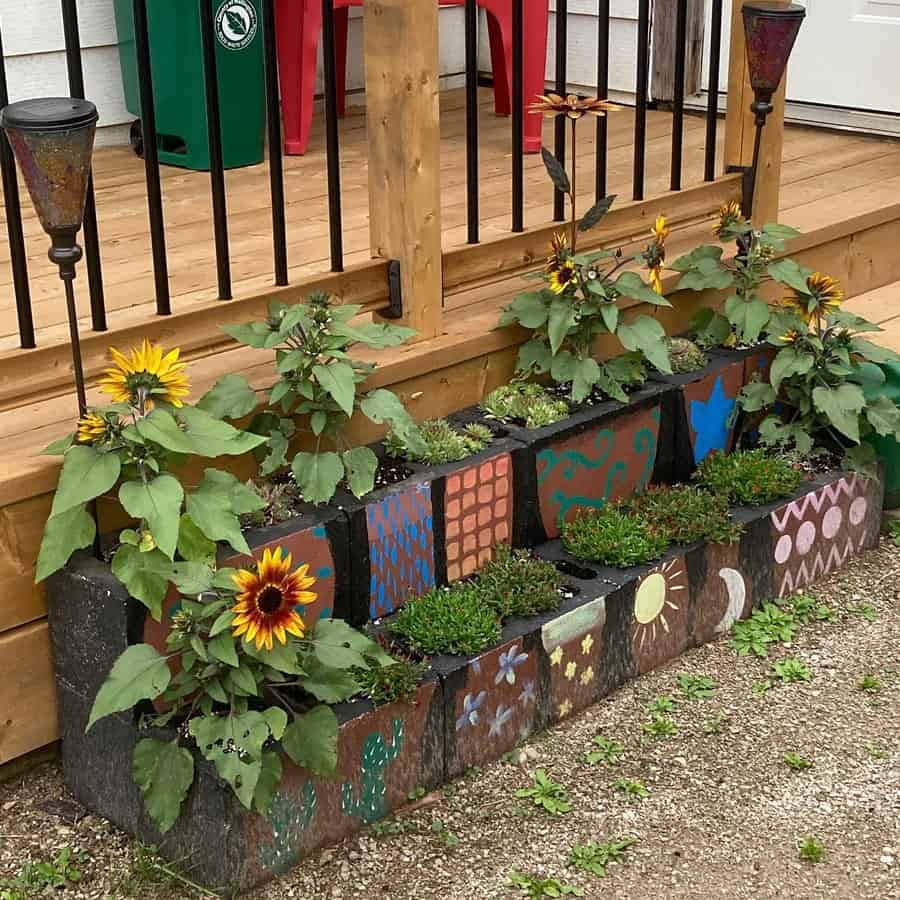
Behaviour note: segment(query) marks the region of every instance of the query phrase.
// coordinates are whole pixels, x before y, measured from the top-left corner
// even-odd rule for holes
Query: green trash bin
[[[885,465],[885,509],[900,509],[900,444],[891,436],[884,437],[873,434],[867,441]],[[900,406],[900,363],[884,363],[877,366],[872,365],[865,367],[872,372],[873,377],[865,378],[864,391],[868,397],[885,396],[893,402],[896,406]],[[875,370],[880,371],[881,375],[875,375]]]
[[[210,169],[199,7],[197,0],[153,0],[147,3],[148,27],[156,121],[158,155],[161,162],[196,170]],[[259,0],[226,0],[214,6],[215,41],[224,167],[233,168],[260,163],[264,157],[265,109],[263,36]],[[114,0],[121,69],[127,108],[135,116],[141,115],[132,0]],[[132,125],[132,146],[140,156],[144,147],[139,120]]]

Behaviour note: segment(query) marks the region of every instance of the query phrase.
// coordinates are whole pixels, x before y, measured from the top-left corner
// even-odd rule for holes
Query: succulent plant
[[[669,351],[673,374],[684,374],[700,370],[708,364],[708,358],[701,348],[693,341],[687,338],[673,337],[668,339]]]

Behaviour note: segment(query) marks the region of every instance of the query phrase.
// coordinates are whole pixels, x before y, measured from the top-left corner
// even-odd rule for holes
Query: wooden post
[[[435,0],[364,0],[364,33],[369,169],[370,229],[372,255],[399,261],[404,324],[415,329],[419,340],[435,337],[442,331],[442,268],[440,198],[438,4]]]
[[[752,165],[755,130],[754,117],[749,108],[754,98],[749,78],[742,13],[744,0],[734,0],[732,15],[725,144],[725,165],[748,166]],[[786,75],[773,99],[774,110],[768,118],[763,132],[759,167],[754,200],[753,222],[757,225],[778,221],[784,123]],[[789,5],[789,0],[776,0],[784,5]]]
[[[653,71],[651,80],[653,99],[662,102],[672,102],[675,95],[675,45],[677,4],[671,2],[655,4],[653,16]],[[704,16],[704,0],[688,0],[687,13],[687,38],[685,68],[685,97],[700,92],[703,50]]]

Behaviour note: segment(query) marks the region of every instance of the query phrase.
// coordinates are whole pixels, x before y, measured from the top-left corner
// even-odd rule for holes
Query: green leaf
[[[358,447],[344,452],[342,457],[348,484],[354,496],[361,497],[373,491],[375,474],[378,467],[378,459],[374,452],[368,447]]]
[[[241,531],[240,516],[262,509],[265,503],[256,491],[241,482],[232,474],[208,468],[196,491],[186,496],[186,508],[189,515],[207,538],[213,541],[226,540],[235,550],[250,555],[250,549]]]
[[[137,547],[124,543],[116,551],[111,563],[112,572],[126,588],[131,595],[147,607],[155,620],[160,621],[162,603],[165,598],[174,568],[172,563],[163,553],[156,549],[144,553]]]
[[[829,325],[837,325],[855,332],[880,332],[884,330],[879,325],[875,324],[856,314],[845,310],[837,310],[828,315],[827,320]]]
[[[618,306],[614,303],[607,302],[600,305],[600,314],[603,322],[610,334],[615,334],[619,319],[619,311]]]
[[[550,305],[548,323],[548,335],[551,353],[556,355],[567,335],[570,328],[575,325],[577,318],[574,306],[570,298],[560,296],[554,298]]]
[[[209,633],[210,639],[227,630],[232,628],[236,613],[229,609],[226,609],[218,615],[210,628]]]
[[[180,519],[177,544],[177,550],[181,557],[186,560],[210,565],[216,560],[216,544],[207,538],[189,515],[183,514]]]
[[[321,702],[333,704],[348,700],[360,692],[360,687],[351,669],[335,669],[322,664],[313,656],[305,662],[306,674],[298,679],[300,687]]]
[[[165,742],[148,738],[138,742],[134,749],[132,770],[133,780],[141,790],[146,811],[162,834],[167,833],[179,817],[182,805],[194,780],[194,764],[193,757],[189,750],[179,746],[177,741]]]
[[[882,436],[893,435],[900,437],[900,410],[890,398],[882,394],[868,401],[865,412],[868,421],[877,433]]]
[[[775,390],[770,384],[759,381],[753,381],[744,386],[740,395],[741,407],[748,412],[760,411],[770,406],[775,402],[777,395]]]
[[[859,354],[869,362],[879,364],[900,361],[900,356],[894,351],[880,346],[863,338],[853,338],[850,345],[852,352]]]
[[[305,714],[295,716],[294,720],[287,726],[282,741],[283,748],[294,764],[320,774],[328,775],[334,773],[337,767],[338,723],[333,710],[326,705],[318,705]]]
[[[74,443],[74,434],[70,434],[52,442],[41,451],[41,455],[64,455]]]
[[[87,511],[85,504],[71,508],[60,514],[49,518],[46,523],[37,562],[35,581],[39,583],[64,566],[75,551],[89,546],[93,543],[96,533],[95,521]]]
[[[693,269],[702,261],[707,260],[711,260],[717,263],[720,261],[723,254],[723,248],[718,246],[710,245],[703,245],[696,248],[688,254],[682,256],[675,260],[671,267],[675,270],[683,273]]]
[[[148,482],[136,481],[125,482],[120,486],[119,499],[126,512],[136,519],[144,519],[158,547],[169,559],[173,558],[178,540],[181,508],[184,494],[180,483],[173,475],[163,474]]]
[[[264,437],[235,428],[227,423],[215,418],[205,411],[196,407],[184,406],[177,411],[176,415],[185,425],[187,434],[197,455],[213,458],[224,455],[241,455],[265,443]]]
[[[538,339],[531,339],[520,347],[517,359],[517,372],[529,372],[533,370],[538,373],[543,373],[549,370],[552,363],[553,357],[549,347],[545,341]]]
[[[117,659],[95,698],[85,731],[89,731],[96,721],[117,712],[129,710],[142,700],[155,700],[165,691],[171,681],[171,672],[166,658],[160,655],[155,648],[147,644],[137,644],[128,647]]]
[[[74,445],[66,452],[51,511],[52,518],[73,508],[78,507],[112,489],[120,476],[121,466],[119,457],[114,452],[102,452],[91,446],[83,445]]]
[[[873,447],[868,444],[860,444],[847,449],[842,464],[842,468],[859,472],[868,477],[876,477],[878,472],[878,459]]]
[[[577,403],[582,401],[589,396],[594,386],[601,377],[601,368],[593,358],[587,358],[576,361],[572,377],[572,400]]]
[[[545,147],[541,148],[542,157],[545,167],[555,187],[562,192],[568,194],[571,190],[568,176],[563,166],[551,152]]]
[[[186,562],[175,562],[171,568],[170,579],[177,588],[181,594],[196,595],[212,590],[214,571],[209,564],[201,562],[184,561]]]
[[[344,322],[334,321],[330,326],[330,330],[333,335],[345,337],[352,341],[364,344],[377,349],[398,346],[416,334],[416,330],[387,323],[362,323],[354,325]]]
[[[231,667],[236,668],[240,665],[235,646],[235,640],[230,633],[222,633],[208,641],[206,648],[211,657]]]
[[[808,352],[798,352],[794,347],[789,345],[780,350],[773,361],[771,366],[769,380],[776,392],[784,379],[794,374],[803,375],[810,371],[815,361],[813,354]]]
[[[696,260],[692,268],[685,272],[677,285],[676,290],[687,290],[700,291],[712,289],[717,290],[723,290],[734,285],[734,274],[722,265],[720,261],[707,255]]]
[[[763,299],[756,297],[747,301],[739,295],[732,295],[725,300],[725,311],[728,318],[744,342],[751,344],[757,341],[760,333],[769,320],[770,316],[769,306]]]
[[[805,295],[810,293],[807,283],[808,277],[813,274],[813,270],[800,265],[792,259],[782,259],[772,263],[768,267],[768,274],[775,280]]]
[[[267,322],[254,321],[249,323],[233,325],[232,324],[220,326],[222,331],[230,336],[240,343],[258,349],[265,348],[272,331]]]
[[[550,368],[551,376],[556,383],[561,384],[571,382],[574,375],[576,360],[573,354],[569,350],[564,350],[553,356]]]
[[[338,361],[323,365],[314,365],[311,372],[325,391],[329,394],[349,418],[353,414],[356,389],[355,373],[352,365],[343,361]]]
[[[228,374],[219,379],[211,390],[206,393],[198,402],[197,406],[216,418],[240,418],[253,412],[257,405],[256,395],[244,375]]]
[[[262,713],[251,710],[239,715],[213,716],[202,716],[191,719],[189,725],[190,732],[197,742],[198,747],[203,756],[214,764],[220,777],[230,784],[241,803],[247,808],[251,808],[255,789],[261,773],[263,746],[271,737],[270,726]]]
[[[616,198],[616,195],[609,195],[596,203],[584,214],[578,226],[579,231],[584,232],[592,228],[604,217],[611,207]]]
[[[283,775],[280,753],[265,750],[261,758],[261,769],[253,797],[252,804],[253,810],[264,817],[268,814],[270,806]]]
[[[845,383],[836,388],[816,387],[812,393],[813,403],[817,411],[825,415],[834,427],[855,443],[859,443],[859,414],[867,405],[861,389],[856,385]]]
[[[631,322],[619,325],[617,335],[623,346],[628,350],[641,352],[660,372],[671,374],[671,368],[664,329],[658,321],[647,316],[638,316]]]
[[[344,465],[339,455],[332,451],[319,453],[299,452],[293,459],[292,470],[303,499],[314,504],[325,503],[333,497],[337,487],[345,472]]]
[[[616,291],[623,296],[658,306],[671,306],[670,302],[663,296],[657,293],[645,283],[641,277],[635,272],[624,272],[619,277],[615,284]]]
[[[543,326],[547,321],[549,309],[546,300],[541,292],[528,292],[516,296],[510,306],[505,309],[500,321],[501,326],[516,322],[529,329],[534,329]]]
[[[731,335],[732,331],[729,321],[721,314],[710,308],[702,308],[692,318],[690,324],[690,331],[698,342],[705,347],[713,347],[720,346]]]
[[[783,241],[795,238],[800,236],[801,232],[793,227],[774,223],[767,223],[763,226],[762,230],[767,236],[778,241]]]

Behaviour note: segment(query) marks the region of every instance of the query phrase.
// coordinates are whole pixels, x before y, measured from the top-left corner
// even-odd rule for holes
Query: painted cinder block
[[[351,555],[352,599],[348,620],[357,625],[392,614],[411,597],[419,596],[429,589],[471,575],[495,556],[497,545],[524,546],[523,520],[518,516],[515,469],[525,464],[525,448],[518,441],[500,436],[486,449],[461,461],[431,467],[410,463],[411,476],[359,499],[341,493],[336,500],[348,515],[353,551]],[[465,419],[457,414],[450,421],[465,424]],[[373,445],[372,449],[383,455],[383,446]]]
[[[649,382],[630,396],[628,404],[609,401],[580,409],[565,419],[544,428],[530,430],[514,425],[507,425],[510,436],[526,445],[530,456],[527,465],[517,468],[515,491],[518,507],[527,524],[526,544],[534,546],[558,536],[561,522],[572,520],[581,508],[601,508],[607,501],[628,496],[652,482],[671,481],[673,459],[674,417],[670,401],[675,392],[667,385]]]
[[[713,451],[729,452],[734,443],[737,398],[744,383],[745,361],[743,357],[709,354],[707,367],[696,372],[674,375],[653,374],[653,379],[677,389],[679,399],[675,404],[675,425],[673,477],[676,482],[688,479],[699,463]]]

